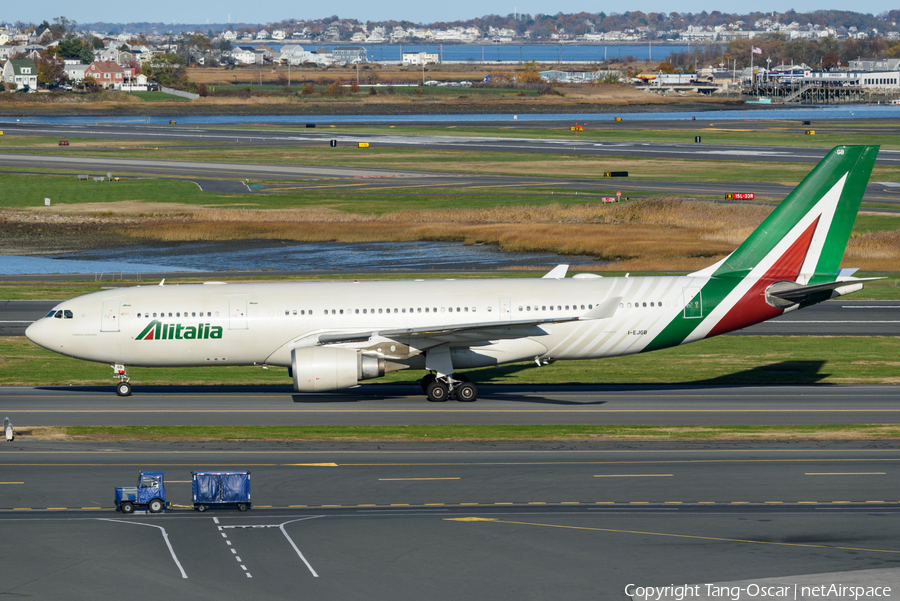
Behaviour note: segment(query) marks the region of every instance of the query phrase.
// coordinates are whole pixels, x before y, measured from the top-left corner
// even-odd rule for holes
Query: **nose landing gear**
[[[126,397],[131,395],[132,391],[132,386],[129,382],[130,379],[127,372],[127,368],[123,365],[122,364],[111,365],[114,372],[113,378],[119,380],[119,382],[116,387],[117,396]]]

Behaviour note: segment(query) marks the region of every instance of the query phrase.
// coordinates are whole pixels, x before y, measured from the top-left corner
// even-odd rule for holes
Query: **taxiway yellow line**
[[[424,481],[447,480],[460,480],[460,477],[435,477],[431,478],[425,477],[420,478],[379,478],[379,481]]]
[[[845,475],[886,475],[886,472],[836,472],[832,473],[805,473],[805,475],[814,476],[822,476]]]

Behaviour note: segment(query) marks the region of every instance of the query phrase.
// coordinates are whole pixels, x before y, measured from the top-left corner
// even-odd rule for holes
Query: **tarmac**
[[[809,583],[812,574],[839,572],[844,582],[876,585],[894,582],[900,546],[900,506],[895,483],[900,450],[895,443],[605,443],[360,444],[186,443],[11,443],[0,448],[4,482],[0,483],[0,542],[4,568],[0,573],[0,592],[15,598],[70,599],[87,590],[92,597],[199,599],[371,598],[376,599],[623,599],[628,585],[648,586],[772,579]],[[250,469],[253,510],[191,512],[190,471],[202,469]],[[112,510],[113,487],[132,485],[139,469],[164,470],[172,513],[123,515]]]
[[[714,379],[676,385],[503,385],[478,382],[479,400],[473,403],[428,403],[418,384],[363,384],[355,388],[323,393],[294,393],[285,369],[284,385],[252,386],[204,385],[143,385],[135,379],[132,397],[117,397],[111,377],[109,386],[0,386],[0,414],[19,426],[169,426],[173,425],[268,426],[290,426],[449,425],[619,424],[672,426],[702,425],[895,424],[900,416],[896,385],[724,385]],[[783,380],[799,370],[822,369],[818,362],[774,364],[739,374],[749,381]]]

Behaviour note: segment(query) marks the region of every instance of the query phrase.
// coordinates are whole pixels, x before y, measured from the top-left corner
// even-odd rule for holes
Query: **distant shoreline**
[[[705,110],[729,110],[745,106],[743,100],[724,99],[714,102],[699,102],[689,101],[663,104],[649,103],[645,104],[563,103],[532,104],[526,103],[504,104],[461,103],[457,104],[424,103],[368,104],[364,103],[256,104],[219,104],[165,103],[117,104],[82,106],[67,104],[33,104],[17,106],[0,106],[0,118],[56,117],[128,117],[235,116],[371,115],[376,116],[395,115],[399,116],[428,114],[441,115],[487,114],[491,115],[530,114],[565,114],[633,112],[683,112]],[[750,105],[746,110],[764,110],[771,107]]]

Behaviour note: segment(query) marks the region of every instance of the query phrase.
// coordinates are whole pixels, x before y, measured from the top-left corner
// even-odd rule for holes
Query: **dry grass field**
[[[193,208],[172,216],[157,215],[151,228],[147,223],[121,228],[124,235],[166,242],[270,239],[304,242],[360,242],[434,240],[497,244],[504,251],[552,251],[560,254],[587,255],[615,263],[616,270],[650,271],[699,269],[715,262],[739,245],[772,209],[757,205],[729,205],[664,198],[614,205],[560,205],[496,207],[481,209],[404,210],[381,214],[364,214],[327,210],[272,210]],[[855,233],[849,244],[845,259],[867,271],[900,271],[900,230]]]

